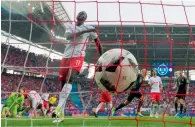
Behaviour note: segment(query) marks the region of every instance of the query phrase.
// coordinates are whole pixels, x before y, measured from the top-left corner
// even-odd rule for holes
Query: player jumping
[[[57,106],[53,115],[53,116],[58,115],[56,116],[62,119],[55,120],[52,122],[59,122],[63,121],[64,111],[66,101],[72,89],[72,85],[75,84],[74,79],[79,73],[80,71],[84,60],[86,47],[86,41],[87,43],[90,36],[95,42],[97,47],[100,54],[101,55],[102,53],[101,48],[98,37],[96,33],[96,31],[94,27],[86,25],[84,25],[85,20],[87,19],[87,15],[85,11],[82,11],[78,13],[77,18],[77,23],[75,27],[75,25],[69,26],[66,30],[65,37],[70,41],[66,46],[63,59],[62,58],[59,72],[59,79],[61,82],[62,89],[59,95],[59,101],[58,106]]]
[[[3,108],[1,117],[3,118],[7,116],[13,117],[17,117],[17,112],[22,110],[23,109],[24,99],[24,94],[23,96],[24,91],[25,90],[21,89],[19,90],[19,94],[17,93],[12,93],[8,98],[6,101],[4,108]]]
[[[126,101],[125,102],[120,104],[117,108],[113,108],[112,110],[112,114],[113,116],[115,112],[120,109],[128,105],[134,98],[135,97],[139,99],[140,99],[139,104],[137,110],[137,115],[142,116],[144,116],[140,113],[140,109],[144,101],[144,96],[139,91],[141,87],[144,82],[145,76],[146,78],[147,71],[146,69],[142,69],[140,75],[139,73],[136,81],[132,83],[131,90],[131,91]]]
[[[94,109],[93,113],[94,111],[94,115],[97,119],[98,116],[98,113],[101,108],[105,107],[106,104],[108,104],[108,109],[111,109],[112,107],[112,95],[111,97],[110,93],[106,92],[102,92],[101,96],[99,100],[100,103],[99,104],[96,109]],[[105,111],[104,109],[103,111]]]
[[[160,94],[162,90],[163,86],[162,88],[162,81],[160,77],[158,75],[157,77],[156,71],[154,68],[152,71],[152,77],[150,78],[148,83],[151,87],[151,98],[152,104],[150,117],[154,117],[154,114],[157,119],[159,115],[160,106],[161,94]]]
[[[173,88],[174,89],[178,88],[177,95],[175,97],[175,113],[176,111],[175,117],[180,117],[180,118],[182,117],[183,109],[183,107],[186,111],[185,98],[186,94],[189,94],[189,83],[186,77],[182,75],[182,72],[179,72],[179,75],[177,79],[176,78],[176,82]],[[178,108],[178,101],[180,104],[180,115],[177,110]]]

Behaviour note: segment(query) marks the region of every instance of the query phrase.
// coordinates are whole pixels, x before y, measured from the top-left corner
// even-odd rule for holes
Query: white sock
[[[150,115],[154,114],[153,113],[153,103],[151,106]]]
[[[153,104],[153,112],[152,110],[153,114],[156,114],[157,112],[157,107],[158,105],[157,104]]]
[[[111,102],[108,106],[108,110],[109,108],[111,111],[112,107],[112,103]]]
[[[95,111],[96,115],[101,107],[101,102],[97,107]]]
[[[160,110],[160,105],[161,104],[157,105],[157,113],[159,116]]]
[[[59,95],[59,100],[58,107],[60,107],[64,112],[64,108],[66,104],[66,101],[72,89],[72,85],[70,84],[65,84],[62,89],[62,90]]]

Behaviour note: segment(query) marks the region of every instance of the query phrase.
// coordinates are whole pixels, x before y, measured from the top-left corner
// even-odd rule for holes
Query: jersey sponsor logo
[[[158,84],[160,82],[151,82],[154,84]]]

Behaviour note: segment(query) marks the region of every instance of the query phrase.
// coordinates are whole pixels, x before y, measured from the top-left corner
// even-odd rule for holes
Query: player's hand
[[[160,88],[160,91],[163,92],[163,88]]]
[[[186,92],[186,95],[189,95],[189,92]]]
[[[176,89],[175,85],[173,88],[172,86],[172,90],[175,90]]]

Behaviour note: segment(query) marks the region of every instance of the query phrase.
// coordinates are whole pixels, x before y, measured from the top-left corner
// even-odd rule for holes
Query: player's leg
[[[156,94],[155,93],[151,93],[151,105],[152,103],[150,113],[150,117],[153,117],[155,113],[156,103]]]
[[[175,104],[175,116],[173,117],[177,117],[178,113],[178,99],[179,101],[178,94],[175,98],[174,102]]]
[[[137,115],[141,116],[142,118],[143,116],[140,111],[140,110],[145,98],[144,97],[140,92],[135,96],[140,99],[139,102],[137,110]]]
[[[59,99],[58,104],[53,114],[52,113],[52,117],[56,117],[56,115],[59,117],[63,117],[63,114],[65,113],[63,113],[66,101],[70,92],[72,88],[72,86],[69,82],[69,79],[67,82],[67,78],[70,78],[71,76],[72,71],[68,68],[70,65],[70,60],[72,59],[68,58],[70,59],[63,58],[61,61],[59,73],[59,78],[61,85],[61,92],[59,94]]]
[[[112,96],[108,93],[106,93],[105,96],[105,101],[107,105],[107,109],[110,116],[110,112],[113,106],[112,103]]]
[[[98,116],[98,113],[101,108],[104,107],[105,107],[105,102],[100,102],[96,109],[95,110],[94,115],[97,119]]]
[[[6,118],[4,117],[10,116],[10,114],[9,107],[4,107],[1,114],[1,118]]]
[[[185,105],[185,97],[183,96],[179,99],[180,107],[180,113],[179,118],[182,118],[183,116],[184,111],[183,113],[183,111],[186,106]]]
[[[112,110],[112,114],[113,116],[115,112],[129,104],[133,99],[135,97],[135,93],[130,93],[126,101],[125,99],[125,102],[121,103],[117,108],[113,108]]]
[[[160,106],[161,94],[159,93],[157,93],[156,96],[157,107],[156,108],[156,116],[155,116],[157,119],[160,113]]]
[[[60,80],[62,85],[62,89],[59,96],[59,102],[57,107],[56,110],[57,113],[55,114],[63,114],[64,116],[64,110],[66,103],[66,101],[72,89],[72,84],[75,84],[74,78],[78,75],[83,63],[84,58],[82,57],[75,58],[77,57],[74,58],[66,59],[62,59],[61,64],[60,66],[63,67],[71,66],[72,68],[73,69],[62,68],[60,69],[59,74],[62,77],[59,77]],[[57,116],[60,117],[64,117],[61,115]]]
[[[17,116],[17,109],[18,105],[14,105],[16,106],[12,106],[10,109],[11,116],[12,118],[16,118]]]
[[[37,114],[36,109],[38,105],[38,100],[35,99],[37,98],[31,98],[30,103],[30,108],[31,106],[30,110],[29,110],[32,115],[36,118],[37,118]]]
[[[110,102],[108,102],[108,107],[107,105],[108,108],[109,113],[110,112],[113,106],[112,101]]]

